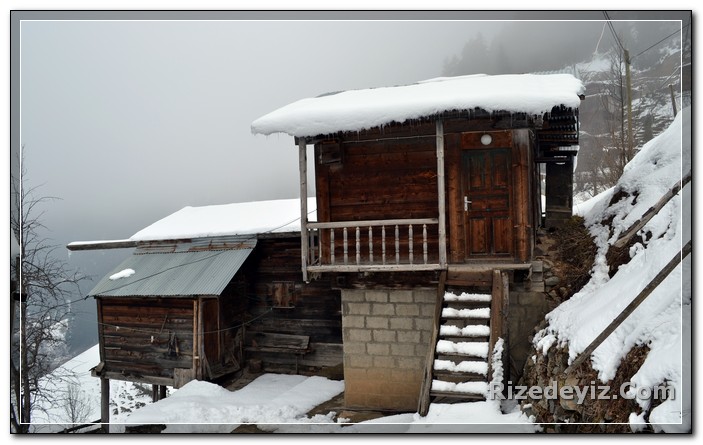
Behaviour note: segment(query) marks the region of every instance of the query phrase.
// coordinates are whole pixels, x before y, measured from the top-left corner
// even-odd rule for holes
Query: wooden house
[[[70,243],[67,247],[72,250],[87,250],[126,247],[134,248],[133,253],[98,282],[89,294],[97,303],[100,362],[92,371],[105,384],[103,404],[106,409],[109,395],[109,381],[115,379],[153,385],[155,400],[163,397],[166,387],[179,388],[192,379],[214,381],[240,370],[248,360],[258,359],[266,370],[284,369],[294,371],[302,367],[311,372],[321,368],[338,366],[342,363],[340,291],[332,289],[331,282],[324,279],[309,283],[304,283],[300,266],[300,230],[297,221],[299,201],[295,199],[200,207],[187,207],[153,224],[126,240]]]
[[[256,134],[288,133],[299,149],[301,212],[301,261],[304,280],[329,279],[342,290],[345,400],[349,407],[426,410],[429,396],[462,399],[476,395],[485,397],[492,364],[489,358],[500,339],[508,340],[510,290],[516,280],[527,280],[538,266],[533,257],[538,227],[555,227],[572,215],[572,176],[579,135],[578,109],[583,88],[580,81],[568,74],[538,75],[469,76],[434,79],[411,85],[341,92],[300,100],[261,117],[251,124]],[[447,380],[440,379],[437,360],[454,364],[484,362],[482,376],[448,372]],[[439,343],[456,345],[468,341],[487,344],[478,357],[440,352]],[[486,302],[445,302],[446,291],[488,293]],[[479,309],[481,303],[490,308],[490,319],[451,321],[450,313]],[[480,325],[489,326],[491,332],[480,337],[443,334],[447,332]],[[310,180],[315,182],[317,219],[307,218],[307,199]],[[477,391],[446,390],[478,381]],[[314,173],[307,174],[308,145],[314,157]]]

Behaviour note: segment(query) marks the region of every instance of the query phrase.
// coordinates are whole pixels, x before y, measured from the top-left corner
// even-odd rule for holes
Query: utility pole
[[[626,84],[628,100],[627,107],[628,137],[628,151],[626,157],[628,161],[632,159],[633,153],[633,146],[632,123],[632,89],[631,85],[630,60],[629,52],[627,49],[623,49],[625,62],[626,72]]]
[[[669,84],[671,99],[673,111],[674,118],[677,114],[677,110],[675,96],[673,85],[674,84]]]

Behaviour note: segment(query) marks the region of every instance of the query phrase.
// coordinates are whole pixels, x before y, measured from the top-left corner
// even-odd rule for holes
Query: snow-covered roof
[[[348,91],[299,100],[272,112],[254,121],[251,126],[252,133],[267,135],[278,133],[286,133],[292,136],[303,137],[334,133],[340,131],[358,131],[397,122],[430,116],[449,111],[479,108],[489,112],[505,111],[526,113],[536,115],[551,111],[552,107],[562,105],[576,109],[580,103],[579,95],[585,90],[582,82],[569,74],[536,75],[532,74],[491,76],[480,74],[466,76],[435,78],[409,85]]]
[[[198,238],[209,237],[266,233],[276,233],[300,231],[300,199],[284,199],[195,207],[187,206],[139,231],[129,239],[133,241],[147,241]],[[316,200],[313,196],[308,201],[308,219],[316,220]]]
[[[91,241],[73,241],[66,246],[70,250],[90,250],[110,248],[135,247],[137,242],[187,239],[270,233],[296,232],[301,230],[300,219],[300,199],[290,199],[272,200],[194,207],[188,206],[144,228],[127,239]],[[309,220],[316,220],[316,199],[310,196],[307,203]]]

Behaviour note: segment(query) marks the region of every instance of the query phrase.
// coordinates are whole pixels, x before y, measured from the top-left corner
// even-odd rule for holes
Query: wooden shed
[[[342,290],[343,321],[345,326],[360,325],[344,331],[346,399],[349,406],[411,409],[435,380],[431,376],[443,316],[445,290],[452,286],[458,292],[482,288],[491,296],[486,304],[491,305],[489,351],[501,337],[507,340],[508,281],[532,275],[537,228],[558,226],[571,215],[573,162],[578,149],[578,111],[583,85],[570,74],[538,75],[469,76],[433,79],[411,85],[340,92],[300,100],[253,121],[252,132],[260,134],[286,133],[293,136],[299,151],[302,271],[307,281],[331,275]],[[317,219],[307,218],[308,181],[315,181]],[[387,360],[350,353],[351,349],[386,352]],[[307,169],[308,146],[312,146],[315,170],[310,179]],[[408,348],[398,346],[401,335]],[[406,331],[420,331],[419,338]],[[374,318],[385,314],[386,321]]]
[[[266,370],[298,371],[301,367],[310,372],[328,367],[338,367],[342,361],[340,290],[333,289],[330,279],[305,284],[300,267],[300,234],[297,216],[299,201],[295,199],[201,207],[187,207],[153,224],[126,240],[70,243],[70,250],[92,250],[133,246],[134,252],[98,282],[89,294],[97,303],[100,362],[93,370],[93,375],[100,378],[107,387],[102,395],[107,398],[110,379],[153,384],[155,399],[162,397],[166,387],[178,388],[193,379],[215,381],[242,369],[250,359],[257,358]]]

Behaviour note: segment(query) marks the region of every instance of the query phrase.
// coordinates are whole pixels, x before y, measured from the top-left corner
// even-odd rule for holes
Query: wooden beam
[[[301,257],[303,281],[308,283],[307,269],[308,249],[307,216],[308,212],[307,203],[307,146],[304,138],[301,138],[298,143],[299,149],[299,163],[300,183],[301,231],[300,235],[301,239]]]
[[[409,225],[413,224],[417,225],[428,224],[438,224],[439,219],[431,218],[420,218],[416,219],[400,219],[378,220],[356,221],[315,222],[311,222],[307,224],[307,228],[320,228],[324,229],[335,228],[342,228],[346,227],[348,228],[376,226],[381,227],[379,226]]]
[[[130,240],[111,240],[109,241],[99,241],[77,242],[70,243],[66,246],[69,251],[97,250],[123,248],[133,248],[137,246],[137,242]]]
[[[439,117],[436,121],[436,141],[437,163],[438,204],[439,238],[439,263],[441,267],[446,267],[447,261],[446,236],[446,205],[445,182],[444,152],[445,150],[443,121]]]
[[[629,227],[625,232],[621,234],[617,241],[613,245],[614,248],[623,248],[637,232],[641,229],[668,203],[670,199],[677,195],[682,188],[691,181],[691,170],[683,178],[683,179],[675,184],[668,192],[663,195],[655,205],[649,208],[636,223]]]
[[[428,412],[430,403],[430,394],[432,383],[434,362],[441,321],[441,315],[443,308],[444,295],[446,290],[446,279],[447,275],[446,271],[442,271],[440,274],[435,303],[435,311],[433,321],[433,329],[425,365],[425,373],[422,380],[419,403],[418,404],[418,411],[421,416],[426,416]]]
[[[307,268],[309,272],[321,273],[322,272],[392,272],[415,271],[436,271],[446,269],[439,264],[419,264],[391,264],[363,265],[349,264],[310,266]]]

